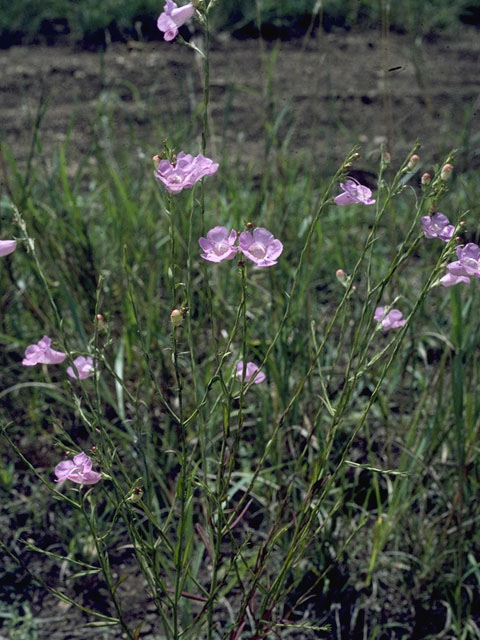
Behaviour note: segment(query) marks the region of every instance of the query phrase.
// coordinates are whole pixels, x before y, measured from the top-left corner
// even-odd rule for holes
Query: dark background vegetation
[[[480,21],[480,0],[431,0],[424,2],[413,0],[388,3],[375,0],[284,0],[221,0],[213,13],[214,26],[217,31],[225,31],[242,38],[258,36],[259,12],[261,13],[261,32],[265,38],[288,37],[304,34],[320,25],[327,31],[337,28],[349,29],[354,25],[370,26],[383,20],[387,14],[391,29],[401,32],[432,34],[445,29],[454,29],[463,23],[479,25]],[[13,2],[2,0],[0,7],[0,47],[6,47],[16,44],[39,43],[52,45],[66,39],[86,45],[100,45],[113,41],[162,38],[156,29],[156,19],[163,6],[163,0],[106,0],[102,2],[95,0],[17,0]]]

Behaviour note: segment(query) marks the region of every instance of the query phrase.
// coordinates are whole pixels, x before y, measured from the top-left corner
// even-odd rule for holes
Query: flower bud
[[[179,309],[175,309],[171,312],[170,317],[172,324],[174,327],[178,327],[182,325],[183,321],[183,314],[181,310]]]
[[[361,157],[360,154],[361,153],[355,152],[352,157],[353,160],[357,160]]]
[[[421,178],[421,182],[422,186],[427,186],[430,184],[431,180],[431,175],[428,173],[424,173]]]
[[[389,166],[391,161],[391,156],[390,152],[386,151],[383,154],[383,162],[385,166]]]
[[[135,487],[133,491],[129,497],[127,499],[132,502],[134,503],[139,502],[142,498],[144,492],[143,491],[141,487]]]
[[[406,167],[408,171],[412,171],[414,168],[418,163],[420,159],[420,158],[417,154],[413,154],[410,158],[408,162]]]
[[[155,169],[159,167],[158,166],[162,159],[162,156],[158,154],[157,154],[152,157],[153,164],[154,162]]]
[[[344,287],[348,286],[348,277],[344,271],[343,269],[337,269],[336,274],[337,279]]]
[[[440,177],[442,181],[447,181],[450,177],[454,168],[452,164],[447,163],[443,166],[441,170]]]

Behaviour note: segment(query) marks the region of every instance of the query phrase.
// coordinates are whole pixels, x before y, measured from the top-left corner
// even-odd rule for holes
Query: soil
[[[379,31],[318,33],[315,38],[266,44],[259,41],[214,40],[211,58],[211,136],[208,152],[213,157],[235,162],[260,164],[264,157],[264,125],[266,114],[276,126],[272,144],[279,150],[315,161],[325,172],[333,170],[356,142],[361,144],[364,169],[374,171],[380,145],[384,142],[394,160],[407,152],[417,138],[421,140],[423,167],[442,160],[451,147],[458,147],[457,169],[480,166],[480,98],[478,78],[480,43],[476,29],[467,27],[456,37],[443,37],[415,44],[409,36],[390,33],[383,39]],[[65,47],[14,47],[0,52],[1,136],[20,167],[27,166],[36,119],[40,125],[35,156],[48,164],[57,145],[68,140],[68,169],[72,174],[96,146],[118,145],[144,159],[161,149],[165,134],[188,141],[190,131],[198,133],[201,96],[201,60],[191,50],[173,43],[115,44],[105,51],[93,52]],[[27,605],[35,620],[37,639],[63,640],[122,637],[118,630],[85,627],[89,617],[36,586],[27,574],[8,561],[1,572],[9,581],[2,593],[25,615]],[[141,600],[140,580],[131,558],[122,553],[112,565],[119,575],[130,574],[120,589],[129,602],[129,618],[145,622],[141,638],[153,640],[156,616],[152,607]],[[35,560],[36,554],[24,553],[25,562],[52,584],[62,587],[56,564]],[[82,585],[84,604],[98,610],[105,598],[105,591],[94,575]],[[322,608],[332,610],[332,622],[349,613],[344,603],[322,602]],[[8,519],[1,516],[0,539],[12,533]],[[0,640],[9,634],[10,620],[1,619]],[[410,607],[411,629],[420,625]],[[338,583],[345,581],[339,568]],[[352,602],[359,594],[349,593]]]
[[[361,144],[364,168],[375,171],[380,143],[384,143],[397,163],[418,138],[421,142],[425,169],[431,161],[440,162],[452,147],[459,149],[457,168],[474,167],[480,165],[480,91],[478,81],[480,42],[476,28],[466,27],[455,37],[442,37],[416,44],[410,36],[390,33],[384,38],[379,31],[317,33],[315,37],[266,44],[259,40],[215,40],[211,57],[211,133],[208,155],[245,163],[264,159],[264,117],[274,123],[273,145],[299,157],[306,157],[327,172],[334,170],[355,143]],[[68,165],[71,173],[96,145],[120,144],[142,158],[161,149],[164,136],[181,140],[186,151],[197,151],[198,141],[187,149],[186,141],[199,132],[201,93],[201,60],[190,48],[163,42],[141,43],[113,44],[107,51],[93,52],[63,47],[13,47],[0,53],[2,140],[7,144],[17,162],[24,166],[31,148],[34,122],[39,119],[40,155],[47,161],[58,144],[68,139]]]

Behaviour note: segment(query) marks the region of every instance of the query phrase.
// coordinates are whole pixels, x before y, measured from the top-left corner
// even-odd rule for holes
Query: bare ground
[[[319,34],[313,39],[264,45],[263,63],[260,41],[216,40],[211,57],[211,136],[208,153],[217,158],[226,152],[231,160],[262,160],[265,116],[277,125],[274,144],[281,146],[288,137],[290,151],[295,154],[313,153],[313,159],[328,171],[341,161],[354,143],[361,143],[366,165],[384,141],[393,155],[403,154],[420,138],[424,159],[439,161],[452,146],[460,149],[460,162],[471,167],[480,164],[478,145],[480,138],[480,89],[478,78],[480,39],[475,28],[465,28],[457,38],[442,38],[416,46],[409,36],[391,33],[384,39],[376,29],[359,33]],[[162,147],[162,137],[179,134],[185,148],[193,132],[198,134],[201,93],[201,62],[195,52],[178,44],[158,43],[118,45],[99,53],[55,47],[16,47],[0,52],[1,136],[21,164],[25,161],[31,145],[33,124],[42,105],[47,107],[39,126],[42,155],[47,159],[57,144],[69,138],[69,162],[72,170],[99,139],[100,123],[111,117],[112,126],[100,132],[135,147],[132,152],[144,151],[148,154]],[[198,143],[184,150],[197,150]]]

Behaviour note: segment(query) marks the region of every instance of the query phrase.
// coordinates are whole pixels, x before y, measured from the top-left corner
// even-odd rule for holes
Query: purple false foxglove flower
[[[192,188],[194,184],[205,176],[213,175],[218,170],[219,164],[214,162],[200,154],[194,157],[181,151],[177,157],[175,162],[171,163],[167,160],[161,160],[154,172],[154,176],[163,183],[167,190],[172,194],[176,194],[187,188]]]
[[[11,254],[16,249],[17,245],[17,244],[15,240],[2,240],[4,241],[0,241],[0,257],[2,257]]]
[[[92,460],[83,452],[73,457],[73,460],[68,460],[58,463],[55,468],[56,482],[62,482],[68,480],[78,484],[83,484],[92,485],[97,483],[101,478],[101,474],[91,470],[92,466]]]
[[[191,18],[195,10],[191,2],[179,8],[173,0],[166,0],[163,11],[160,15],[157,21],[157,28],[164,33],[164,40],[169,41],[173,40],[178,34],[178,30],[187,20]]]
[[[464,283],[469,284],[471,279],[465,275],[455,275],[451,272],[447,270],[446,274],[441,278],[440,277],[439,282],[442,286],[447,287],[453,286],[460,283]]]
[[[372,205],[377,201],[371,197],[372,193],[369,188],[358,183],[355,179],[348,178],[345,183],[341,183],[340,187],[345,191],[334,198],[335,203],[340,206],[344,206],[359,203],[365,205]]]
[[[45,335],[37,344],[33,344],[27,347],[25,351],[25,357],[22,361],[22,365],[27,366],[33,366],[37,364],[58,364],[64,361],[67,354],[51,349],[51,339]]]
[[[459,246],[456,251],[458,260],[447,265],[447,272],[438,282],[445,287],[453,286],[459,283],[470,283],[470,277],[480,278],[480,247],[474,243],[469,243],[466,245]]]
[[[280,240],[274,238],[273,234],[264,228],[255,228],[252,232],[248,231],[242,232],[239,237],[239,250],[250,260],[260,267],[268,267],[277,264],[277,259],[281,254],[283,250],[283,245]]]
[[[474,243],[468,243],[468,244],[460,246],[456,249],[458,261],[465,272],[465,275],[480,278],[480,247]],[[448,271],[452,271],[452,266],[457,263],[453,263],[447,266]]]
[[[225,227],[221,226],[216,226],[209,231],[206,238],[202,237],[199,240],[199,244],[203,251],[201,257],[209,261],[218,263],[227,260],[233,259],[238,251],[238,247],[234,246],[237,238],[237,233],[234,229],[229,233]]]
[[[77,373],[73,367],[69,366],[66,371],[68,375],[72,378],[79,379],[85,379],[93,375],[94,371],[93,361],[91,357],[78,356],[77,358],[72,361],[75,366],[77,371]]]
[[[421,219],[421,224],[425,237],[432,238],[438,238],[447,243],[453,236],[455,229],[454,225],[451,225],[447,217],[441,213],[436,213],[431,216],[423,216]]]
[[[253,375],[258,371],[259,367],[252,362],[247,362],[245,370],[245,382],[249,382]],[[236,366],[236,376],[239,381],[242,381],[243,371],[243,361],[239,361]],[[265,381],[266,377],[264,373],[260,371],[255,377],[253,381],[254,384],[259,384]]]
[[[375,310],[374,317],[375,321],[380,324],[381,328],[385,331],[392,329],[400,328],[405,325],[406,321],[403,317],[403,313],[396,309],[391,309],[390,311],[386,312],[384,307],[379,307]]]

